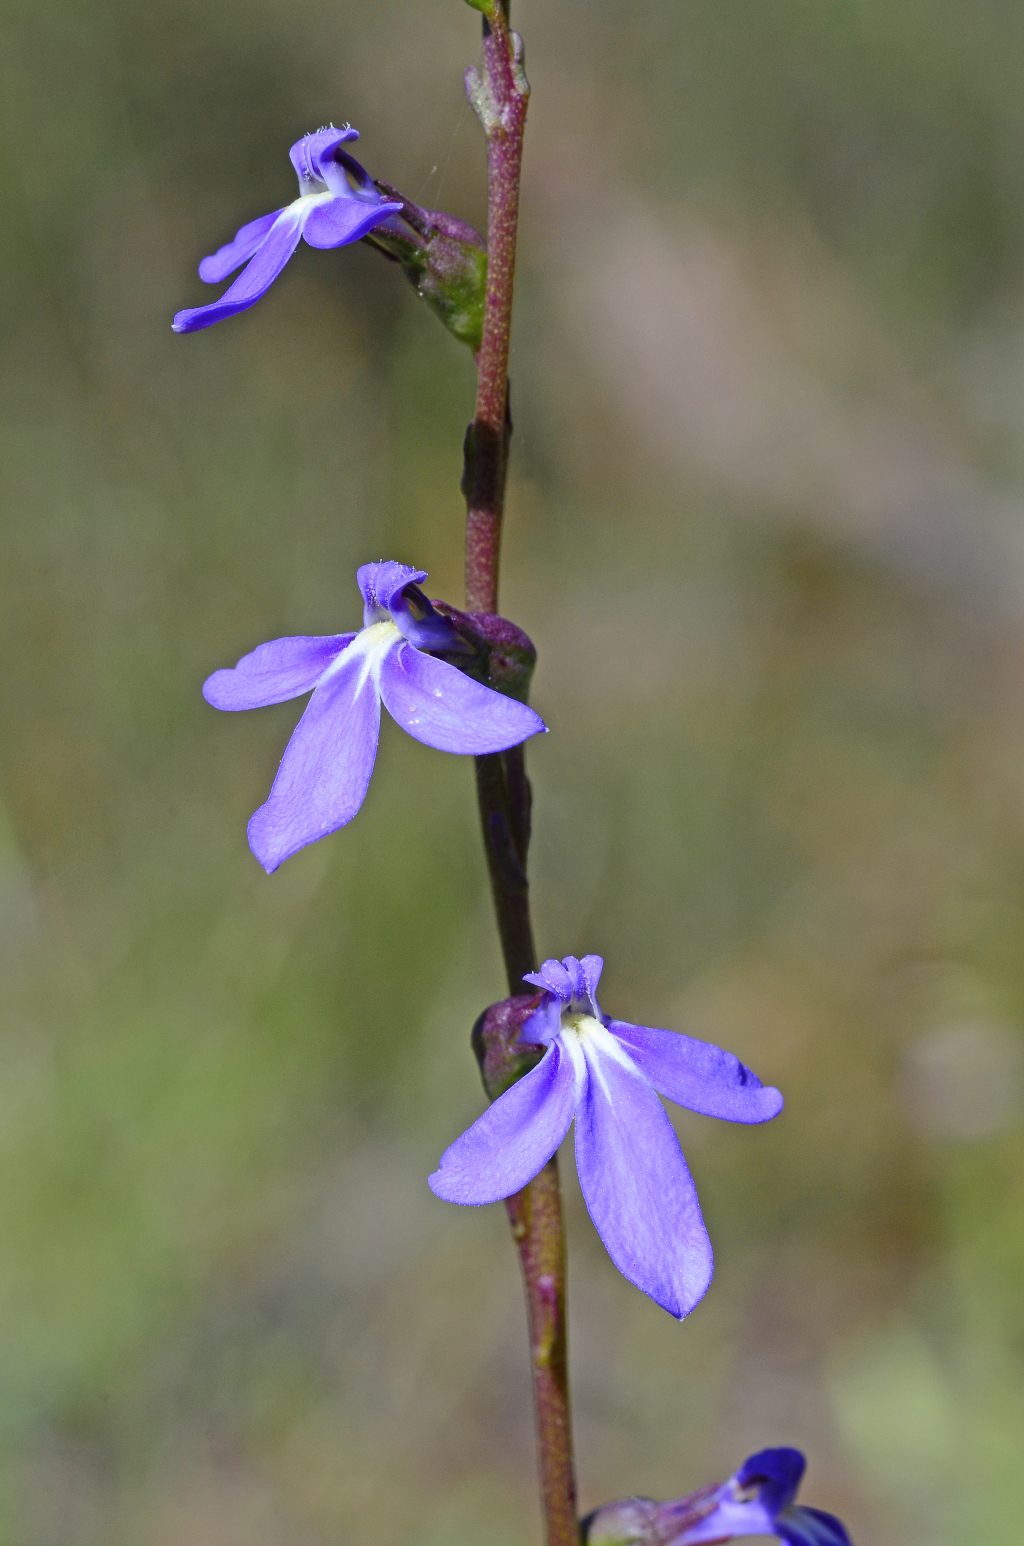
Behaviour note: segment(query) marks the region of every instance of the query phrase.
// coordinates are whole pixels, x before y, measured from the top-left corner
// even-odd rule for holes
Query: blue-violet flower
[[[547,1047],[539,1063],[508,1090],[446,1151],[428,1183],[437,1196],[459,1204],[480,1205],[510,1196],[527,1184],[558,1149],[574,1118],[577,1167],[586,1205],[610,1256],[623,1275],[678,1319],[689,1313],[706,1291],[713,1273],[712,1253],[691,1176],[659,1094],[696,1112],[746,1124],[768,1121],[782,1108],[780,1092],[764,1086],[736,1057],[710,1044],[677,1033],[620,1022],[603,1015],[595,995],[604,960],[592,955],[549,961],[525,979],[543,990],[539,1006],[523,1025],[517,1041]]]
[[[232,241],[201,261],[198,274],[206,283],[220,283],[244,263],[244,271],[217,301],[177,313],[172,330],[183,333],[199,330],[253,306],[281,273],[302,238],[314,248],[333,248],[359,240],[377,225],[403,210],[402,203],[384,199],[361,164],[340,147],[359,137],[355,128],[330,126],[302,138],[292,146],[289,155],[299,180],[300,196],[290,204],[240,227]]]
[[[243,710],[286,701],[313,689],[312,696],[288,744],[267,802],[255,812],[247,827],[251,849],[269,874],[300,848],[348,823],[362,805],[374,764],[378,740],[381,700],[393,718],[417,740],[443,751],[474,756],[504,750],[546,728],[533,709],[478,682],[430,652],[458,652],[468,648],[449,621],[438,613],[417,587],[427,574],[394,561],[361,566],[356,575],[364,601],[364,626],[359,632],[322,637],[287,637],[261,645],[231,668],[214,672],[202,687],[206,700],[220,710]]]
[[[844,1525],[834,1516],[820,1510],[792,1504],[807,1464],[801,1451],[791,1448],[766,1449],[748,1458],[737,1472],[708,1498],[709,1510],[701,1520],[671,1537],[672,1546],[708,1546],[746,1536],[774,1536],[792,1546],[852,1546]]]
[[[853,1546],[840,1520],[822,1511],[792,1504],[805,1468],[805,1460],[799,1450],[778,1447],[754,1454],[725,1484],[708,1486],[670,1503],[635,1497],[604,1505],[582,1522],[581,1533],[585,1546],[717,1546],[745,1536],[773,1536],[793,1546]]]

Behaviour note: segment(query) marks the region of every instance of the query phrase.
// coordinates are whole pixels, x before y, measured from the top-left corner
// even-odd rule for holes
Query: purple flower
[[[303,237],[314,248],[333,248],[359,240],[377,225],[402,210],[402,203],[385,201],[364,168],[340,146],[359,137],[356,129],[330,126],[302,138],[288,152],[299,179],[300,197],[289,205],[240,227],[233,240],[200,263],[199,275],[206,283],[219,284],[244,263],[245,269],[220,299],[204,306],[180,311],[173,320],[173,331],[184,333],[199,330],[251,307],[278,277]]]
[[[457,652],[468,648],[448,620],[438,614],[418,588],[426,573],[392,561],[361,566],[356,575],[364,600],[364,626],[359,632],[323,637],[287,637],[263,644],[240,660],[235,668],[216,671],[204,684],[203,695],[216,709],[241,710],[282,702],[314,689],[307,707],[288,744],[268,800],[250,819],[248,833],[251,849],[269,874],[301,847],[347,824],[362,805],[374,764],[378,740],[381,699],[393,718],[418,740],[440,750],[473,756],[503,750],[546,728],[530,707],[480,684],[429,651]]]
[[[793,1504],[806,1465],[802,1452],[791,1448],[766,1449],[748,1458],[740,1469],[704,1501],[708,1511],[700,1520],[665,1538],[673,1546],[707,1546],[745,1536],[774,1536],[792,1546],[852,1546],[849,1535],[839,1519],[823,1511]]]
[[[513,1195],[531,1180],[556,1151],[576,1116],[576,1163],[588,1210],[615,1264],[628,1279],[679,1319],[690,1312],[706,1291],[713,1272],[712,1254],[690,1173],[658,1094],[700,1113],[746,1123],[769,1121],[783,1106],[779,1091],[766,1087],[730,1053],[684,1035],[613,1020],[603,1015],[595,995],[603,960],[600,956],[548,961],[526,980],[544,990],[539,1006],[523,1025],[518,1041],[547,1047],[539,1063],[502,1095],[445,1153],[428,1183],[437,1196],[459,1204],[480,1205]]]
[[[743,1536],[773,1536],[794,1546],[853,1546],[841,1521],[822,1511],[792,1504],[806,1465],[802,1453],[792,1448],[767,1449],[753,1456],[723,1485],[706,1487],[686,1497],[665,1504],[642,1498],[623,1499],[600,1508],[582,1522],[581,1534],[586,1546],[707,1546],[717,1546]]]

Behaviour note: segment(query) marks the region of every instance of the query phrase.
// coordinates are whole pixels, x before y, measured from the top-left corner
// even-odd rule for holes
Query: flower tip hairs
[[[203,685],[204,698],[216,709],[237,711],[280,703],[312,690],[311,698],[287,746],[267,802],[255,812],[248,825],[249,846],[268,874],[302,847],[347,824],[363,803],[375,761],[382,702],[393,718],[416,739],[441,751],[477,756],[506,749],[547,728],[532,708],[475,680],[437,654],[457,656],[466,649],[464,639],[418,589],[428,573],[387,561],[361,566],[356,577],[363,599],[363,626],[356,632],[327,636],[284,637],[259,646],[230,669],[216,671]]]
[[[438,1197],[465,1205],[481,1205],[511,1196],[527,1184],[557,1151],[575,1117],[575,1150],[581,1187],[590,1215],[612,1259],[623,1275],[679,1320],[691,1311],[707,1291],[713,1272],[712,1251],[689,1170],[659,1095],[702,1114],[743,1123],[770,1121],[782,1108],[782,1094],[766,1086],[731,1053],[679,1033],[616,1020],[603,1013],[596,994],[604,962],[599,955],[549,960],[523,980],[541,989],[542,999],[522,1023],[516,1044],[544,1047],[542,1059],[506,1090],[446,1152],[428,1183]]]
[[[358,139],[358,132],[348,124],[338,129],[331,124],[299,139],[288,153],[299,182],[299,197],[288,205],[243,225],[230,242],[200,262],[199,274],[204,283],[220,283],[245,264],[243,271],[218,301],[178,312],[171,323],[175,333],[199,331],[251,307],[263,296],[283,270],[302,238],[313,247],[332,248],[358,241],[391,216],[401,212],[402,204],[383,197],[362,165],[341,148],[345,143]]]

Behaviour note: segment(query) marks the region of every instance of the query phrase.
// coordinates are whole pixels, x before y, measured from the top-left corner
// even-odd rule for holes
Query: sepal
[[[500,615],[483,613],[465,614],[441,601],[434,600],[434,610],[449,620],[462,640],[471,647],[472,654],[461,654],[451,662],[494,690],[523,703],[527,702],[536,659],[536,649],[528,635],[519,627]]]
[[[383,181],[376,186],[386,197],[402,201],[401,216],[375,229],[370,243],[399,263],[412,286],[450,332],[475,353],[481,347],[487,275],[487,244],[470,225],[444,212],[425,210],[409,201]]]
[[[656,1513],[658,1506],[654,1500],[640,1497],[631,1497],[605,1505],[581,1521],[580,1532],[582,1546],[646,1546],[656,1539]]]
[[[685,1498],[666,1503],[643,1497],[631,1497],[606,1504],[581,1521],[580,1530],[582,1546],[667,1546],[683,1537],[685,1531],[697,1526],[712,1511],[718,1488],[713,1484]]]

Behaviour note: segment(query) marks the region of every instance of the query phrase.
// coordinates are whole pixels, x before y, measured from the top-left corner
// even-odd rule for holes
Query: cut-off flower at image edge
[[[262,645],[239,660],[235,668],[216,671],[203,685],[204,698],[217,709],[237,711],[280,703],[314,689],[309,702],[287,746],[267,802],[256,811],[248,825],[250,848],[269,874],[302,847],[349,823],[364,800],[377,753],[381,701],[395,720],[416,739],[440,751],[476,756],[507,749],[546,729],[540,717],[525,704],[486,687],[429,651],[456,652],[467,648],[449,621],[437,612],[417,588],[427,573],[393,561],[362,565],[356,575],[364,603],[364,626],[359,632],[317,637],[286,637]]]
[[[445,1153],[429,1183],[436,1196],[463,1205],[481,1205],[509,1197],[527,1184],[556,1152],[575,1117],[575,1148],[580,1184],[590,1215],[616,1267],[633,1283],[678,1319],[686,1315],[708,1290],[714,1259],[692,1178],[659,1094],[693,1111],[731,1121],[760,1124],[773,1118],[784,1104],[778,1090],[765,1087],[735,1056],[689,1036],[611,1019],[602,1013],[595,993],[604,963],[599,955],[546,961],[539,971],[524,978],[542,990],[544,996],[519,1033],[518,1042],[547,1048],[540,1062],[494,1102]]]
[[[742,1537],[772,1536],[792,1546],[853,1546],[848,1533],[839,1519],[827,1512],[793,1503],[805,1469],[804,1455],[794,1448],[772,1448],[750,1456],[733,1476],[719,1486],[712,1485],[678,1500],[661,1503],[642,1498],[624,1499],[594,1511],[583,1523],[582,1536],[586,1546],[633,1546],[645,1540],[660,1546],[718,1546]]]
[[[244,271],[217,301],[178,312],[171,325],[176,333],[201,330],[251,307],[263,296],[291,258],[301,238],[316,248],[334,248],[360,240],[378,225],[402,211],[402,204],[384,199],[362,165],[340,147],[360,136],[354,128],[329,126],[302,138],[292,146],[289,155],[299,180],[300,196],[292,203],[244,225],[228,243],[199,264],[199,278],[210,284],[220,283],[244,263]]]

